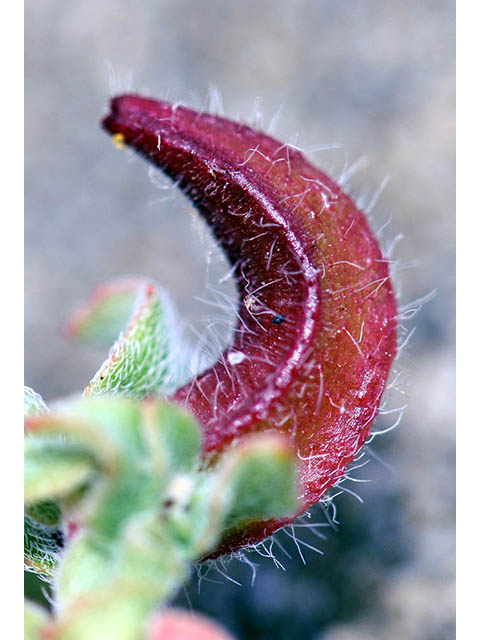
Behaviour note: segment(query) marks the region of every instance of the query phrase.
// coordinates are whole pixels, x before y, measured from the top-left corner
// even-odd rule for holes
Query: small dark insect
[[[283,314],[279,314],[274,317],[273,316],[272,322],[273,324],[278,325],[282,324],[285,320],[286,318]]]

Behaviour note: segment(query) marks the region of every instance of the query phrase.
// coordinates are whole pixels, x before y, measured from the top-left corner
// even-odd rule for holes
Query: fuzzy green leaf
[[[297,458],[288,440],[278,434],[255,434],[238,442],[236,446],[224,453],[214,469],[205,472],[199,476],[189,501],[190,518],[180,511],[172,522],[175,527],[175,531],[187,536],[190,552],[194,558],[202,557],[211,552],[225,532],[248,521],[282,517],[296,513],[300,507],[298,499]]]
[[[62,515],[60,507],[56,502],[49,500],[28,506],[24,516],[24,562],[25,570],[36,573],[44,580],[50,581],[54,574],[54,570],[61,550],[64,536],[61,520]]]
[[[41,396],[30,387],[24,386],[24,415],[28,416],[40,415],[49,411],[44,401]]]
[[[126,525],[121,538],[113,544],[102,545],[100,539],[87,535],[77,538],[68,551],[60,569],[56,582],[56,590],[60,607],[67,612],[61,637],[83,638],[112,637],[129,639],[135,637],[143,637],[139,632],[152,608],[173,592],[185,578],[188,565],[185,558],[172,542],[155,510],[137,513]],[[83,606],[78,611],[75,605],[80,600]]]
[[[62,515],[60,506],[55,501],[47,500],[31,505],[28,509],[28,515],[34,519],[40,524],[47,527],[54,527],[60,524]]]
[[[61,525],[61,510],[58,504],[53,501],[49,500],[36,504],[29,505],[24,516],[24,564],[25,570],[39,575],[43,580],[50,581],[53,575],[60,550],[63,536]],[[32,389],[24,386],[24,411],[26,416],[40,416],[48,413],[48,409],[41,396]]]
[[[65,442],[43,441],[28,437],[25,442],[24,494],[26,504],[32,504],[39,501],[64,497],[82,485],[93,476],[95,469],[94,461],[86,450]]]
[[[73,604],[75,599],[92,591],[100,588],[108,581],[112,572],[112,556],[115,551],[115,544],[109,544],[90,533],[77,536],[69,546],[55,578],[55,587],[57,595],[57,605],[63,609]]]
[[[37,574],[39,577],[48,582],[53,578],[55,569],[61,549],[62,537],[62,532],[60,528],[42,525],[33,518],[27,512],[24,516],[24,564],[25,570]]]
[[[117,337],[127,324],[132,313],[138,293],[143,281],[136,278],[118,278],[109,282],[99,285],[84,304],[70,317],[63,330],[67,336],[79,342],[108,347]]]
[[[107,396],[93,397],[76,397],[68,400],[57,406],[55,411],[46,415],[26,419],[27,434],[36,439],[50,442],[56,437],[76,444],[85,450],[104,472],[111,474],[118,473],[123,461],[142,454],[142,445],[139,433],[140,410],[138,405],[126,398]]]
[[[297,486],[297,462],[296,457],[288,442],[283,437],[268,434],[250,438],[226,454],[221,464],[217,480],[219,491],[222,485],[230,492],[230,497],[224,517],[224,529],[228,529],[236,524],[250,520],[259,520],[281,517],[294,514],[299,508]]]
[[[179,363],[180,343],[179,323],[169,296],[160,288],[149,280],[121,280],[121,285],[113,283],[104,286],[102,295],[97,295],[96,302],[86,307],[81,315],[82,321],[75,323],[77,334],[80,326],[87,334],[95,333],[95,327],[101,335],[107,335],[106,326],[116,311],[120,315],[112,324],[117,328],[119,317],[124,321],[126,308],[130,305],[131,313],[125,330],[121,333],[111,349],[108,357],[85,390],[86,395],[106,393],[124,394],[139,398],[172,389],[178,382],[180,367]]]
[[[192,415],[172,404],[155,400],[149,400],[144,405],[143,431],[150,448],[152,457],[156,460],[159,467],[166,468],[170,472],[178,472],[191,471],[198,462],[202,440],[201,430]]]

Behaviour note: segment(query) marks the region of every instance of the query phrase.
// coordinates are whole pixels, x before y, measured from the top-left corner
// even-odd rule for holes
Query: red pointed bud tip
[[[234,640],[233,636],[227,633],[222,627],[201,615],[189,613],[177,610],[171,610],[156,616],[151,625],[149,631],[148,640]]]
[[[238,324],[233,342],[215,365],[176,393],[174,399],[190,409],[204,428],[204,454],[217,453],[245,433],[275,430],[289,435],[301,465],[301,498],[304,509],[318,501],[341,477],[370,432],[396,352],[396,305],[389,269],[365,216],[345,192],[294,148],[238,122],[132,94],[114,98],[102,125],[123,144],[131,146],[175,180],[208,222],[231,263],[239,295]],[[285,521],[269,521],[244,531],[243,538],[225,540],[221,550],[230,551],[247,542],[256,542],[282,525]]]

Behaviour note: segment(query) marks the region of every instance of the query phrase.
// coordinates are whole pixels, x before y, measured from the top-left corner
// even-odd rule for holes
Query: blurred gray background
[[[258,555],[248,556],[259,567],[252,587],[249,567],[234,560],[225,573],[243,585],[239,587],[212,569],[199,588],[195,577],[176,604],[202,610],[225,624],[240,639],[366,640],[372,638],[437,640],[454,638],[454,108],[454,46],[455,6],[454,1],[314,0],[265,1],[195,0],[25,0],[26,136],[25,199],[25,381],[49,400],[83,389],[105,356],[105,351],[68,344],[58,329],[96,284],[118,275],[143,274],[156,278],[173,293],[190,338],[203,334],[213,346],[227,341],[231,314],[197,299],[211,300],[227,265],[200,220],[186,213],[189,204],[130,153],[116,151],[98,125],[111,93],[134,90],[201,108],[214,108],[223,100],[225,115],[268,126],[275,117],[277,137],[305,148],[316,163],[335,178],[353,169],[347,190],[367,205],[385,180],[389,179],[369,217],[385,248],[394,248],[396,284],[403,306],[436,290],[436,295],[403,325],[402,340],[417,328],[397,361],[397,389],[386,397],[387,409],[409,405],[398,428],[370,444],[371,463],[357,475],[372,482],[350,486],[364,501],[362,505],[350,492],[337,498],[338,530],[320,529],[328,538],[320,541],[305,529],[299,538],[325,553],[321,555],[301,545],[305,566],[295,544],[285,534],[282,542],[291,558],[276,550],[285,571]],[[204,333],[212,318],[226,328],[213,336]],[[381,416],[378,428],[391,426],[398,413]],[[312,513],[314,522],[326,522],[321,508]],[[232,293],[231,282],[223,290]]]

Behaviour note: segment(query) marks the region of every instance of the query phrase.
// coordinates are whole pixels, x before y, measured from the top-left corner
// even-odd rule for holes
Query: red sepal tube
[[[213,366],[175,393],[174,400],[188,407],[204,428],[204,455],[213,455],[247,432],[280,431],[288,434],[296,449],[301,467],[301,499],[304,510],[316,502],[339,480],[370,432],[396,352],[396,303],[388,266],[364,215],[344,191],[297,150],[243,124],[220,117],[136,95],[125,95],[112,99],[110,113],[103,119],[104,128],[170,176],[191,200],[211,228],[231,264],[239,296],[238,321],[232,343]],[[217,552],[231,551],[262,539],[287,522],[283,520],[254,523],[227,537]]]

